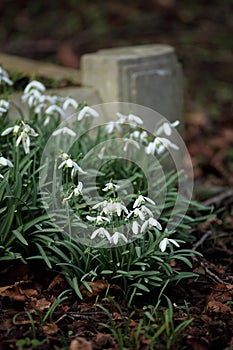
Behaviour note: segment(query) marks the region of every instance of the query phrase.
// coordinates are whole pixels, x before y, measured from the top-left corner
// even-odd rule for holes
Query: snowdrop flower
[[[46,89],[44,85],[40,82],[36,80],[31,81],[29,84],[28,83],[24,90],[24,94],[28,94],[31,90],[36,90],[42,92],[44,92]]]
[[[8,111],[9,107],[9,102],[5,100],[1,99],[0,102],[0,116],[1,116]]]
[[[101,207],[103,208],[103,207],[107,206],[108,202],[109,201],[105,200],[96,204],[91,208],[96,209],[97,209]]]
[[[128,241],[124,234],[123,234],[119,232],[115,232],[111,238],[111,242],[112,242],[116,245],[118,243],[119,239],[123,239],[121,240],[125,241],[125,243],[128,243]]]
[[[145,215],[148,214],[151,218],[153,215],[153,214],[146,206],[142,205],[140,208],[136,207],[135,209],[131,211],[127,217],[128,218],[133,215],[134,217],[138,217],[142,220],[145,220]]]
[[[62,116],[64,116],[64,112],[61,107],[60,107],[56,105],[52,105],[50,106],[45,110],[45,114],[50,115],[54,115],[52,114],[57,113],[61,115]]]
[[[64,201],[66,201],[72,198],[72,196],[78,197],[76,196],[82,195],[83,183],[80,181],[79,181],[77,186],[76,187],[67,198],[64,198]]]
[[[113,202],[111,199],[110,201],[106,201],[102,202],[101,205],[102,206],[102,210],[100,214],[102,215],[103,214],[112,216],[112,214],[117,213],[118,216],[120,216],[123,210],[126,214],[128,214],[128,210],[122,203],[118,202]],[[97,206],[95,205],[93,208],[94,208]],[[102,203],[103,203],[105,204],[103,205]]]
[[[138,234],[140,227],[137,221],[133,221],[132,228],[132,230],[134,234]]]
[[[5,177],[1,174],[0,173],[0,178],[3,179]]]
[[[161,225],[157,220],[152,217],[151,217],[143,223],[141,229],[141,233],[145,232],[148,226],[150,229],[151,227],[155,227],[160,230],[162,230],[162,226]]]
[[[94,222],[98,225],[103,223],[104,221],[109,223],[110,221],[110,219],[103,216],[99,215],[96,217],[92,217],[88,215],[86,217],[88,221]]]
[[[86,106],[79,112],[77,120],[78,118],[79,122],[81,120],[85,117],[90,117],[90,116],[94,117],[98,117],[99,115],[97,111],[90,107]]]
[[[13,83],[9,78],[9,76],[7,72],[0,66],[0,85],[2,82],[6,83],[6,84],[11,86]]]
[[[129,143],[130,144],[134,145],[137,149],[140,149],[140,147],[139,143],[131,138],[124,138],[125,144],[123,150],[124,151],[126,152],[128,148]]]
[[[152,142],[151,141],[145,149],[146,154],[150,154],[154,155],[155,151],[159,154],[163,153],[165,150],[165,149],[169,147],[175,150],[179,150],[179,147],[171,142],[171,141],[165,138],[157,137]]]
[[[109,241],[111,241],[111,237],[108,231],[102,227],[101,227],[97,229],[92,233],[92,234],[90,238],[93,239],[97,236],[101,236],[99,237],[104,238],[106,237]]]
[[[130,134],[130,137],[134,139],[138,140],[142,143],[143,142],[147,143],[148,141],[148,135],[146,131],[143,131],[141,132],[137,130],[134,131],[134,132]]]
[[[148,197],[144,197],[146,196],[139,195],[137,199],[135,201],[133,205],[133,209],[134,208],[141,206],[141,204],[145,204],[143,203],[148,202],[154,205],[155,205],[155,202],[151,199]]]
[[[128,116],[118,112],[117,115],[118,119],[119,118],[118,122],[121,124],[128,123],[131,125],[129,126],[133,128],[137,127],[138,123],[140,125],[144,124],[143,123],[142,119],[137,116],[133,114],[132,113],[128,115]]]
[[[4,130],[1,134],[1,136],[4,136],[12,132],[14,133],[12,134],[16,135],[18,132],[20,128],[20,126],[18,125],[14,125],[16,126],[10,127]]]
[[[20,134],[16,141],[16,146],[17,148],[22,140],[22,143],[24,148],[25,154],[29,154],[30,152],[30,138],[29,136],[37,137],[38,135],[33,128],[32,128],[27,124],[26,124],[22,121],[23,130]]]
[[[13,167],[13,166],[12,162],[4,157],[1,156],[0,159],[0,165],[5,166]]]
[[[123,130],[122,129],[120,125],[119,121],[110,121],[105,127],[107,133],[110,134],[115,130],[113,129],[117,129],[119,131]]]
[[[120,188],[120,186],[118,185],[116,185],[111,182],[109,182],[109,184],[108,182],[102,190],[103,191],[107,192],[107,191],[116,189],[116,190]]]
[[[139,117],[133,114],[129,114],[127,119],[128,119],[129,122],[131,127],[136,127],[138,124],[141,125],[143,124],[143,120]]]
[[[77,163],[73,161],[67,153],[62,153],[59,157],[63,159],[62,163],[59,165],[58,169],[60,169],[64,167],[65,166],[71,168],[73,168],[71,173],[71,177],[73,177],[78,170],[81,174],[86,174],[86,172],[82,170],[82,169]]]
[[[159,247],[160,249],[163,253],[166,249],[168,244],[171,243],[177,247],[181,247],[180,246],[174,239],[165,238],[160,242]]]
[[[58,129],[53,132],[52,135],[52,136],[56,136],[61,134],[65,135],[66,134],[74,137],[75,135],[76,137],[76,133],[74,131],[67,127],[63,127],[63,128]]]
[[[69,97],[67,98],[66,98],[63,104],[63,110],[65,110],[69,108],[69,106],[71,106],[75,109],[79,108],[78,107],[78,102],[74,99]]]
[[[164,123],[158,128],[157,133],[158,136],[162,134],[163,133],[167,135],[168,136],[170,136],[172,133],[172,128],[174,128],[180,124],[180,123],[177,119],[176,121],[172,123],[166,122]]]

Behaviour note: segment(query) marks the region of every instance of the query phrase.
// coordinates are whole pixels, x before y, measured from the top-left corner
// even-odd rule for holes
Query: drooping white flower
[[[106,130],[108,134],[110,134],[115,130],[113,129],[118,129],[116,130],[121,131],[122,129],[120,125],[119,121],[111,121],[107,123],[105,127]]]
[[[98,236],[102,238],[106,238],[105,237],[110,241],[111,241],[111,237],[108,231],[102,227],[101,227],[97,229],[92,233],[92,234],[90,238],[93,239],[97,236]]]
[[[11,161],[2,156],[0,158],[0,165],[5,166],[13,167],[13,165]]]
[[[92,207],[94,209],[102,208],[106,206],[108,203],[108,202],[109,201],[105,200],[101,202],[99,202]]]
[[[138,234],[140,227],[140,226],[136,220],[134,220],[132,226],[132,230],[134,234]]]
[[[22,140],[22,143],[24,148],[25,154],[29,154],[30,152],[30,136],[37,137],[39,134],[35,132],[36,131],[27,124],[25,124],[22,120],[22,131],[16,141],[16,146],[17,148]]]
[[[86,173],[77,163],[73,161],[67,153],[63,153],[58,157],[62,158],[63,161],[61,163],[58,167],[59,170],[65,166],[71,168],[73,168],[71,174],[72,178],[78,170],[81,174],[86,174]]]
[[[104,221],[109,223],[110,221],[110,219],[106,217],[99,215],[95,217],[94,217],[87,215],[86,217],[88,221],[94,222],[98,225],[103,223]]]
[[[63,110],[65,110],[69,108],[69,106],[71,106],[75,109],[77,109],[79,104],[78,103],[75,99],[69,97],[67,98],[66,98],[63,104]]]
[[[62,127],[62,128],[55,130],[52,134],[52,136],[56,136],[61,134],[65,135],[65,134],[69,135],[73,137],[76,136],[76,133],[71,129],[67,127]]]
[[[13,84],[12,79],[11,81],[8,74],[0,65],[0,84],[2,84],[2,82],[6,83],[6,84],[11,86]]]
[[[10,127],[4,130],[1,134],[1,136],[4,136],[10,134],[12,131],[15,136],[18,132],[20,128],[20,126],[18,125],[14,125],[16,126]]]
[[[32,90],[36,90],[42,92],[44,92],[46,89],[44,85],[40,82],[40,81],[34,80],[32,81],[28,84],[27,85],[24,90],[24,94],[26,94],[30,92]]]
[[[139,195],[137,199],[135,201],[133,205],[133,208],[139,207],[146,202],[148,202],[154,205],[155,205],[155,202],[151,199],[148,197],[141,195]]]
[[[159,136],[163,133],[167,135],[168,136],[170,136],[172,133],[172,129],[179,125],[181,123],[177,120],[172,123],[166,122],[164,123],[159,127],[157,131],[157,135]]]
[[[102,191],[106,191],[105,192],[112,190],[111,191],[115,189],[116,189],[116,190],[120,188],[120,186],[112,183],[113,182],[109,182],[109,184],[108,182],[102,190]]]
[[[138,149],[140,149],[140,144],[136,141],[131,138],[125,138],[123,139],[125,143],[123,150],[125,152],[127,151],[129,144],[131,144],[137,148]]]
[[[85,117],[99,117],[99,113],[95,110],[92,108],[88,106],[85,106],[79,113],[77,119],[80,121],[81,120]]]
[[[108,200],[105,206],[102,206],[102,210],[100,214],[102,215],[104,213],[105,215],[109,215],[111,216],[115,213],[119,216],[121,215],[122,211],[126,213],[124,214],[128,214],[128,210],[123,204],[119,202],[115,202],[111,200],[109,202]]]
[[[79,181],[77,186],[75,188],[70,194],[67,198],[64,198],[64,201],[66,201],[72,198],[72,196],[78,197],[76,196],[82,195],[83,183],[80,181]]]
[[[139,130],[135,130],[134,132],[130,134],[130,138],[132,138],[138,140],[142,143],[142,142],[147,143],[148,141],[148,135],[146,131],[144,131],[140,132]]]
[[[119,232],[115,232],[111,238],[111,242],[112,242],[116,245],[118,243],[119,239],[121,239],[126,243],[128,243],[128,241],[124,234]]]
[[[9,107],[9,102],[5,100],[1,99],[0,102],[0,116],[1,116],[8,111]]]
[[[146,154],[150,154],[154,155],[155,152],[157,152],[157,154],[160,154],[164,152],[169,147],[175,150],[179,150],[179,147],[171,142],[171,141],[165,138],[157,137],[153,140],[153,141],[149,143],[147,147],[145,149]]]
[[[162,252],[164,252],[169,244],[170,243],[171,243],[177,247],[181,247],[180,246],[174,239],[164,238],[162,238],[164,239],[160,242],[159,247]]]
[[[48,115],[54,115],[52,114],[57,113],[61,115],[61,117],[64,116],[64,112],[61,107],[60,107],[56,105],[52,105],[50,106],[45,110],[45,114]]]
[[[145,220],[145,216],[148,215],[151,217],[153,216],[153,214],[149,208],[148,208],[144,205],[143,204],[140,208],[138,207],[137,207],[128,214],[127,218],[131,217],[133,215],[134,217],[138,217],[142,220]]]
[[[129,124],[131,128],[134,128],[138,126],[143,124],[143,122],[141,118],[131,113],[129,115],[125,115],[119,112],[117,112],[118,122],[121,124],[125,124],[123,123]]]
[[[155,227],[159,230],[162,230],[162,226],[161,225],[155,218],[151,217],[143,223],[141,227],[141,233],[145,232],[149,226],[150,229],[151,227]]]

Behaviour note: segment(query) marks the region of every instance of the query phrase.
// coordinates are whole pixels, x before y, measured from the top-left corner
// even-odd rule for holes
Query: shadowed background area
[[[54,0],[47,1],[39,0],[35,1],[23,0],[1,0],[0,5],[0,42],[1,52],[54,63],[67,67],[80,68],[80,58],[84,53],[93,52],[98,49],[151,43],[168,44],[173,46],[182,65],[184,76],[183,83],[184,87],[185,117],[187,129],[186,139],[191,155],[195,156],[194,162],[198,163],[198,170],[195,177],[206,175],[206,171],[220,179],[224,178],[228,184],[230,180],[233,160],[233,114],[232,84],[233,78],[233,42],[232,38],[233,30],[233,1],[203,0],[196,1],[190,0],[137,0],[133,1],[73,0],[60,1]],[[211,137],[210,144],[206,144],[206,136]]]

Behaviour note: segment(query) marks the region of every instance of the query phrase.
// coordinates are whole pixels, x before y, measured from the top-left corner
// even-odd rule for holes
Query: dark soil
[[[231,84],[233,80],[232,57],[232,1],[176,1],[171,0],[143,1],[134,1],[134,6],[122,1],[104,2],[99,0],[94,3],[80,1],[79,7],[71,0],[60,5],[52,1],[45,4],[41,1],[36,2],[3,0],[0,5],[1,23],[0,28],[1,32],[0,41],[2,51],[39,59],[48,60],[69,66],[78,67],[81,54],[105,47],[146,43],[167,43],[175,46],[179,58],[183,65],[185,80],[185,109],[186,131],[185,138],[194,166],[196,199],[214,207],[217,212],[216,218],[209,220],[195,229],[192,233],[197,238],[192,247],[204,255],[193,260],[193,271],[201,276],[196,280],[185,280],[177,285],[170,285],[166,291],[173,304],[174,312],[173,318],[176,325],[187,319],[189,315],[194,320],[179,336],[169,349],[214,350],[233,349],[233,315],[232,308],[233,284],[232,275],[233,189],[233,129]],[[61,276],[52,274],[42,266],[24,265],[4,265],[0,273],[0,334],[1,342],[0,349],[14,349],[17,340],[24,339],[23,349],[54,349],[66,349],[65,344],[70,342],[70,349],[117,349],[114,336],[99,323],[109,323],[108,317],[95,303],[98,297],[98,303],[109,310],[117,327],[125,329],[126,322],[129,326],[129,335],[132,337],[144,312],[141,300],[136,300],[134,306],[128,309],[119,287],[114,285],[110,287],[110,295],[121,305],[122,313],[107,299],[103,297],[106,290],[106,284],[98,280],[94,286],[94,295],[85,295],[82,303],[69,291],[69,299],[59,304],[51,317],[42,324],[41,320],[59,294],[68,287]],[[138,349],[150,349],[146,334],[139,338]],[[33,328],[31,324],[30,317],[34,320],[34,324],[37,342],[46,339],[46,343],[39,346],[30,342],[33,337]],[[161,334],[161,343],[155,349],[166,349],[165,338]],[[155,303],[156,296],[150,295],[146,302]],[[167,305],[164,299],[159,310],[162,312]],[[35,30],[31,30],[34,20],[37,25]],[[62,22],[65,27],[58,26]]]

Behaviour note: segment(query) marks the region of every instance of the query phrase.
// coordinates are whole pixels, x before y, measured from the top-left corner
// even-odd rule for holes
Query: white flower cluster
[[[11,79],[10,79],[8,74],[2,67],[1,65],[0,67],[0,85],[3,84],[9,85],[9,86],[13,85],[13,83]]]
[[[124,233],[116,231],[111,235],[109,227],[114,227],[114,223],[118,218],[123,224],[130,223],[130,230],[136,235],[139,233],[145,233],[148,229],[155,228],[161,231],[163,226],[155,219],[151,210],[147,205],[155,206],[155,202],[151,198],[141,195],[139,195],[133,203],[133,209],[130,211],[119,198],[109,198],[96,204],[90,208],[92,215],[87,215],[86,219],[97,227],[91,234],[90,237],[93,241],[97,236],[101,239],[107,239],[111,245],[111,243],[116,244],[120,241],[126,243],[130,242]],[[72,191],[68,197],[64,198],[64,203],[74,197],[82,196],[83,184],[80,180],[78,184]],[[171,243],[179,247],[179,244],[173,239],[165,238],[160,241],[159,247],[163,253],[166,249],[167,245]],[[102,190],[102,191],[111,193],[121,187],[109,181]],[[73,164],[69,157],[71,167]]]
[[[25,153],[28,154],[30,153],[30,136],[37,137],[38,135],[33,128],[32,128],[27,124],[26,124],[22,121],[21,120],[20,125],[15,125],[4,130],[1,134],[1,136],[4,136],[9,134],[12,133],[17,136],[18,136],[16,140],[16,146],[17,148],[22,141]]]
[[[146,154],[154,155],[155,153],[162,154],[166,149],[170,148],[175,150],[179,150],[179,148],[176,144],[172,143],[169,139],[165,137],[161,137],[162,133],[169,137],[172,133],[172,129],[179,125],[179,120],[172,123],[164,122],[156,131],[154,136],[150,134],[150,135],[144,130],[142,130],[143,120],[139,117],[133,114],[125,115],[117,112],[117,120],[108,122],[105,128],[108,134],[112,134],[115,130],[119,131],[123,131],[123,125],[128,125],[130,129],[136,129],[123,139],[125,143],[123,150],[126,152],[130,144],[139,150],[143,146]]]
[[[40,82],[36,80],[33,80],[25,87],[22,99],[23,102],[27,103],[30,108],[34,108],[34,111],[36,115],[44,117],[44,127],[49,123],[52,116],[57,115],[61,117],[65,116],[65,111],[70,107],[77,111],[78,105],[77,101],[72,98],[68,97],[65,98],[54,95],[45,94],[46,89],[44,85]]]

